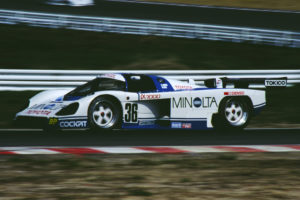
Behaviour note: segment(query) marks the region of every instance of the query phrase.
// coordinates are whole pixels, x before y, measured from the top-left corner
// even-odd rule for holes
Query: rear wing
[[[221,77],[223,78],[208,79],[204,81],[205,86],[211,88],[224,88],[228,87],[233,88],[249,88],[250,85],[255,85],[259,88],[263,87],[264,88],[282,88],[287,87],[287,77],[273,78],[233,78]]]

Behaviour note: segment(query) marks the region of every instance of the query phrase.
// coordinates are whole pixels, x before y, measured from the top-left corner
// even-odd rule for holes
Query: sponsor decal
[[[190,123],[182,123],[182,128],[189,129],[191,129],[192,128],[192,124]]]
[[[176,85],[174,86],[176,90],[189,90],[193,89],[193,87],[189,85]]]
[[[190,123],[175,122],[172,122],[171,124],[171,128],[178,129],[182,129],[180,128],[185,129],[191,129],[192,128],[192,124]]]
[[[153,120],[149,120],[145,121],[141,121],[140,120],[139,125],[154,125],[155,123],[155,121]]]
[[[172,101],[172,107],[175,108],[192,108],[192,97],[189,98],[185,97],[181,97],[178,99],[176,100],[173,96]]]
[[[202,107],[203,108],[210,108],[213,106],[214,106],[218,107],[217,101],[216,101],[215,97],[201,97],[203,98],[197,97],[193,99],[191,96],[190,98],[186,97],[180,97],[177,99],[173,97],[172,100],[172,108],[194,108],[192,107],[198,108]]]
[[[56,104],[52,103],[54,104],[36,104],[30,107],[29,109],[34,110],[56,110],[61,109],[66,106],[62,104]]]
[[[75,121],[60,121],[59,123],[59,127],[64,128],[86,128],[87,126],[87,121],[79,121],[73,120]]]
[[[56,110],[61,109],[66,106],[62,104],[57,104],[51,103],[53,104],[36,104],[30,107],[26,113],[26,114],[37,115],[48,115],[54,110]]]
[[[27,114],[34,115],[48,115],[53,111],[45,110],[29,110],[25,113]]]
[[[140,100],[147,100],[160,99],[161,97],[161,95],[159,94],[140,94]]]
[[[167,89],[168,88],[168,84],[164,83],[165,84],[161,84],[161,88],[163,89]]]
[[[243,91],[235,91],[231,92],[224,92],[224,95],[236,96],[240,96],[245,95],[245,92]]]
[[[171,124],[171,128],[181,128],[182,127],[182,123],[180,122],[172,122]]]
[[[218,106],[218,105],[216,101],[215,97],[203,97],[202,100],[202,107],[205,108],[209,108],[213,106],[219,107]]]
[[[202,105],[202,102],[200,98],[198,97],[196,97],[193,101],[193,105],[198,108],[199,107]]]
[[[50,118],[49,121],[49,125],[56,125],[58,121],[58,119],[56,118]]]
[[[285,80],[265,80],[265,86],[279,87],[283,87],[287,86],[287,81]]]

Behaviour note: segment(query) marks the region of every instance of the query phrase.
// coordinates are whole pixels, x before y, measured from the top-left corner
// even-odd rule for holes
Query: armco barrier
[[[98,75],[106,73],[137,73],[158,75],[170,78],[185,81],[189,81],[191,78],[197,84],[201,85],[205,79],[220,77],[239,78],[269,78],[288,77],[288,86],[300,83],[300,70],[221,70],[203,70],[183,71],[179,70],[175,71],[151,71],[147,70],[133,71],[114,71],[80,70],[22,70],[0,69],[0,90],[10,90],[14,91],[33,90],[42,90],[64,88],[73,88],[95,78]],[[264,87],[263,85],[250,85],[251,88],[257,88]]]
[[[79,30],[120,33],[129,34],[151,35],[175,37],[204,39],[209,40],[216,40],[236,42],[247,42],[268,44],[277,46],[300,47],[300,33],[296,32],[286,31],[272,30],[253,28],[211,25],[190,23],[178,23],[161,21],[143,20],[97,17],[91,17],[71,15],[54,14],[33,12],[28,12],[9,10],[0,10],[0,23],[5,24],[27,24],[33,26],[56,28],[63,28]]]

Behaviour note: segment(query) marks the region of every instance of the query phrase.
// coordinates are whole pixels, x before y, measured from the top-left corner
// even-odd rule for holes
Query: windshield
[[[125,91],[126,87],[126,86],[125,82],[113,79],[107,78],[97,78],[87,83],[76,88],[70,92],[65,95],[64,100],[73,100],[78,99],[82,97],[93,93],[97,91],[112,90]]]

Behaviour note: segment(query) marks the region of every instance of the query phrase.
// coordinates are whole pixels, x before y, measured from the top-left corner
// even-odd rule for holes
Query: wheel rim
[[[116,121],[116,117],[114,114],[113,106],[106,102],[102,101],[103,102],[99,102],[94,106],[93,113],[93,120],[99,127],[104,128],[108,128],[114,125],[115,121]]]
[[[240,102],[238,101],[232,100],[228,102],[227,101],[225,108],[225,116],[227,121],[233,126],[240,126],[244,125],[247,121],[248,117],[248,112],[244,109],[244,105]]]

